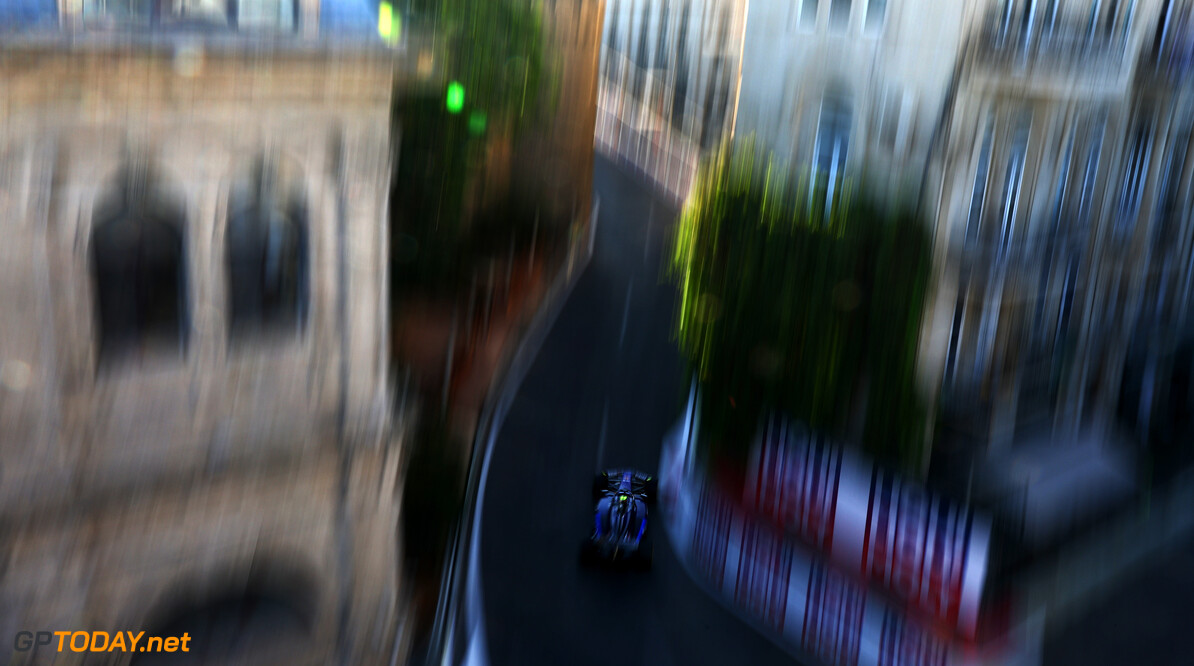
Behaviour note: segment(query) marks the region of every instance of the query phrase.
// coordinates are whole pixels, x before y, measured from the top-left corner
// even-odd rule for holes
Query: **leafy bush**
[[[474,142],[460,118],[442,113],[442,101],[435,97],[422,97],[407,100],[395,112],[402,129],[392,197],[394,275],[395,287],[417,286],[421,288],[453,289],[458,267],[453,260],[461,232],[461,217],[470,171],[470,159]]]
[[[423,573],[434,572],[444,559],[451,530],[458,520],[463,507],[464,462],[460,453],[465,447],[451,436],[445,422],[440,419],[429,419],[421,424],[413,444],[404,487],[403,524],[407,558],[415,571]]]
[[[402,129],[391,201],[394,220],[394,294],[411,289],[439,294],[457,294],[470,278],[480,240],[470,236],[473,225],[465,220],[474,184],[482,174],[487,137],[497,135],[515,138],[532,123],[542,120],[550,109],[541,104],[541,89],[554,90],[559,84],[554,61],[548,58],[541,3],[528,0],[416,0],[406,8],[426,28],[434,31],[447,58],[446,79],[429,95],[412,98],[396,96],[395,121]],[[459,110],[448,110],[446,103],[448,88],[458,84],[464,96]]]
[[[924,225],[911,213],[884,208],[848,182],[830,202],[824,185],[806,174],[793,177],[750,142],[728,147],[702,165],[693,196],[679,223],[670,270],[681,291],[678,332],[680,346],[703,385],[702,421],[720,455],[742,457],[765,413],[775,408],[837,437],[861,436],[862,444],[876,457],[915,470],[921,461],[926,411],[916,387],[916,357],[929,270],[930,242]]]
[[[487,116],[491,126],[516,138],[529,124],[543,120],[551,109],[540,106],[539,94],[544,82],[551,91],[559,85],[556,62],[549,58],[543,21],[544,9],[540,0],[441,0],[435,14],[437,30],[449,46],[451,78],[463,85],[466,103]]]

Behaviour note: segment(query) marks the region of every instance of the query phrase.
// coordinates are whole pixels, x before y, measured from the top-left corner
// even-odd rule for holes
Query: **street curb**
[[[678,209],[682,209],[687,197],[681,194],[674,192],[663,182],[650,173],[642,166],[616,148],[599,142],[597,148],[600,155],[618,167],[630,173],[635,177],[644,182],[651,190],[655,194],[667,200],[669,204]]]
[[[480,533],[485,485],[494,442],[514,397],[575,286],[594,256],[596,229],[599,221],[600,197],[595,194],[587,233],[572,240],[567,257],[546,293],[542,304],[531,321],[522,331],[515,351],[505,354],[485,399],[471,453],[465,495],[465,509],[453,533],[451,554],[445,565],[427,664],[484,666],[488,665],[480,574]]]

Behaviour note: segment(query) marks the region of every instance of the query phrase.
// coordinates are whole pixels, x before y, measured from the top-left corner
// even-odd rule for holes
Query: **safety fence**
[[[881,589],[871,589],[863,578],[776,526],[773,521],[751,510],[724,488],[706,477],[693,452],[697,426],[694,390],[686,416],[665,441],[660,468],[661,498],[665,522],[673,548],[695,579],[735,612],[799,657],[812,657],[834,666],[926,666],[1039,663],[1041,621],[1021,622],[996,639],[978,643],[962,639],[939,623]]]
[[[965,638],[974,639],[978,634],[991,548],[991,523],[986,517],[883,470],[862,455],[831,442],[799,424],[778,418],[768,420],[754,446],[747,470],[743,506],[823,554],[827,559],[945,624]]]

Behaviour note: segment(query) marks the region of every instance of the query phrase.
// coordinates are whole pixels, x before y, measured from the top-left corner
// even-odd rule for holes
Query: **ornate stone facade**
[[[932,206],[937,209],[938,307],[926,360],[943,375],[942,390],[965,409],[965,420],[974,425],[967,434],[1000,450],[1034,430],[1067,436],[1091,426],[1110,426],[1118,409],[1152,409],[1148,395],[1124,396],[1123,383],[1133,339],[1156,337],[1152,345],[1164,356],[1188,327],[1191,245],[1184,220],[1189,217],[1190,106],[1186,76],[1168,77],[1179,65],[1169,46],[1187,30],[1189,3],[1151,0],[1137,3],[1069,3],[993,2],[974,14],[966,48],[961,52],[954,95],[950,98],[934,160]],[[1144,383],[1160,386],[1168,381],[1156,376]]]
[[[214,663],[388,663],[401,640],[399,505],[402,429],[393,414],[388,361],[387,207],[392,83],[405,51],[330,38],[313,27],[319,3],[302,3],[297,34],[265,41],[224,33],[159,33],[148,35],[53,31],[6,36],[0,54],[0,502],[0,652],[9,663],[129,663],[129,654],[12,654],[12,638],[19,630],[155,630],[221,599],[252,593],[288,605],[304,627],[282,642],[258,641],[245,654],[216,653],[197,636],[190,647]],[[232,335],[229,322],[232,283],[229,225],[238,191],[251,191],[259,164],[268,164],[302,243],[289,250],[303,280],[295,325]],[[160,307],[138,300],[135,316],[103,301],[104,280],[123,280],[112,293],[142,300],[147,267],[167,255],[134,253],[109,276],[95,241],[99,228],[114,220],[129,226],[113,247],[148,247],[148,221],[176,232],[182,248],[170,265],[181,278],[177,294],[157,295],[178,312],[177,334],[163,341],[144,337]],[[99,343],[114,320],[133,321],[132,350],[117,356]]]

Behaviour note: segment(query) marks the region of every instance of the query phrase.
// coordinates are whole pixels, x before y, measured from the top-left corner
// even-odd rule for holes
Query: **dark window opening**
[[[1070,191],[1071,172],[1076,140],[1075,132],[1072,130],[1063,152],[1062,161],[1059,168],[1059,174],[1049,234],[1050,251],[1057,237],[1062,230],[1063,216],[1065,208],[1065,203]],[[1047,255],[1051,258],[1051,252]]]
[[[1153,53],[1154,57],[1158,56],[1161,52],[1169,32],[1171,13],[1171,4],[1170,0],[1163,0],[1161,11],[1159,15],[1154,37],[1153,48]]]
[[[865,26],[869,32],[876,32],[882,27],[884,20],[887,0],[869,0],[866,11]]]
[[[950,339],[946,356],[945,379],[947,385],[953,384],[961,342],[961,338],[966,306],[966,286],[960,284],[951,327]]]
[[[1178,208],[1182,178],[1185,171],[1188,151],[1191,138],[1191,130],[1187,128],[1177,134],[1167,163],[1160,191],[1157,220],[1156,243],[1164,247],[1177,242],[1180,230],[1177,225],[1179,219]]]
[[[1147,125],[1143,123],[1138,125],[1134,133],[1125,172],[1120,198],[1116,229],[1117,236],[1122,239],[1129,235],[1135,224],[1145,184],[1147,170],[1151,155],[1151,134]]]
[[[685,2],[682,11],[677,33],[676,50],[678,56],[674,86],[674,98],[672,112],[672,124],[679,131],[684,132],[684,119],[687,108],[687,99],[690,74],[689,70],[688,53],[689,43],[688,28],[691,17],[691,2]]]
[[[1030,35],[1032,24],[1036,14],[1035,0],[1027,0],[1022,8],[1020,29],[1021,31],[1021,37],[1027,39]]]
[[[634,55],[634,61],[637,67],[635,74],[634,87],[634,96],[641,100],[645,95],[646,71],[650,66],[650,53],[648,47],[648,30],[650,14],[650,4],[646,3],[643,7],[638,29],[639,35],[638,45]]]
[[[1060,349],[1067,339],[1070,332],[1070,322],[1077,286],[1080,257],[1072,256],[1068,263],[1062,288],[1057,325],[1054,337],[1054,349]]]
[[[799,24],[801,28],[808,29],[815,27],[817,19],[818,4],[818,0],[801,0],[801,6],[799,20]]]
[[[669,32],[668,31],[670,16],[670,5],[669,0],[664,0],[660,12],[658,37],[656,38],[657,46],[654,66],[658,69],[667,70],[670,62],[670,51],[668,47]]]
[[[231,333],[235,335],[264,330],[298,330],[305,318],[307,295],[307,244],[303,206],[293,201],[280,200],[276,192],[276,178],[273,170],[259,165],[251,197],[240,202],[234,201],[229,214],[227,238],[227,262]]]
[[[971,197],[965,233],[966,246],[970,246],[977,241],[984,209],[988,175],[991,157],[994,127],[993,122],[988,122],[982,142]]]
[[[815,154],[815,160],[818,197],[824,195],[826,216],[828,216],[832,203],[842,181],[847,162],[853,117],[851,107],[845,100],[829,97],[824,100],[820,115]]]
[[[830,27],[836,31],[840,31],[844,30],[849,22],[852,0],[831,0],[829,21]]]
[[[1087,155],[1079,201],[1078,220],[1084,227],[1088,222],[1095,204],[1095,187],[1098,174],[1100,157],[1105,126],[1105,122],[1099,122]]]
[[[1005,173],[1002,201],[1001,221],[999,231],[999,252],[1001,257],[1007,257],[1015,236],[1015,230],[1020,208],[1020,197],[1024,173],[1030,123],[1028,120],[1021,120],[1014,138]]]
[[[93,232],[91,254],[98,317],[100,361],[146,352],[149,347],[182,350],[185,342],[186,287],[183,236],[173,217],[146,206],[143,198],[127,198],[120,211],[98,224]]]
[[[614,52],[618,52],[618,22],[620,15],[620,7],[619,0],[615,0],[612,11],[609,13],[608,50]]]
[[[1109,6],[1107,11],[1104,16],[1104,23],[1103,27],[1104,31],[1107,35],[1111,35],[1114,29],[1117,19],[1119,13],[1118,8],[1118,0],[1109,0]]]

